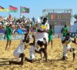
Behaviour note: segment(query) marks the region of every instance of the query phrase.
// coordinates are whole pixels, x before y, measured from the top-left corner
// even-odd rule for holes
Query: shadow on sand
[[[9,65],[9,58],[0,58],[1,62],[0,60],[0,67],[4,66]],[[16,59],[14,58],[10,60]]]
[[[0,60],[0,67],[7,65],[9,65],[9,59],[7,58],[0,58],[1,62]],[[53,62],[58,61],[62,61],[62,59],[55,59],[57,60],[53,59],[48,59],[48,62]],[[31,64],[31,60],[29,58],[25,57],[25,61],[30,62]],[[41,59],[37,59],[36,58],[35,63],[39,63]],[[16,59],[14,58],[10,60]],[[42,61],[45,62],[45,60]]]

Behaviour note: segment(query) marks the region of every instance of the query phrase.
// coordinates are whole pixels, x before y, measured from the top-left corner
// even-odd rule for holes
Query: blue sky
[[[17,7],[19,9],[18,12],[19,13],[10,13],[13,17],[20,17],[20,6],[24,6],[30,8],[30,13],[28,14],[22,14],[25,15],[27,17],[32,18],[33,16],[37,18],[42,15],[42,10],[45,9],[72,9],[73,10],[72,14],[73,14],[77,13],[77,5],[76,7],[77,3],[77,0],[0,0],[0,5],[4,7],[5,8],[9,8],[9,4],[10,5]],[[6,12],[2,12],[4,13],[0,12],[0,16],[8,16],[9,13]]]

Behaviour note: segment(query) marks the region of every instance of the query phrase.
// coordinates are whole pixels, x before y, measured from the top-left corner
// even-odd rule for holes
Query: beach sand
[[[67,54],[69,55],[67,60],[65,61],[60,60],[62,57],[62,47],[61,40],[58,38],[56,38],[55,40],[54,38],[53,47],[52,49],[50,45],[48,45],[47,53],[48,51],[48,62],[44,62],[45,60],[44,59],[40,60],[38,59],[40,59],[40,55],[38,54],[36,54],[36,59],[37,61],[33,63],[32,63],[25,61],[24,60],[24,65],[22,67],[19,65],[9,65],[9,62],[7,61],[11,60],[15,60],[14,55],[13,57],[13,52],[18,45],[20,41],[18,40],[13,40],[12,42],[11,49],[5,50],[6,41],[0,41],[0,70],[77,70],[77,56],[76,54],[76,58],[74,62],[72,58],[72,53],[70,52]],[[29,58],[29,51],[30,45],[24,52],[26,57]],[[74,44],[71,45],[76,48],[77,51],[77,46]]]

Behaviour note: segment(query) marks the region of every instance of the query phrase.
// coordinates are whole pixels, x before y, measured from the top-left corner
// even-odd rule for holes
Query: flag
[[[1,6],[0,7],[0,12],[9,12],[9,10]]]
[[[10,5],[9,8],[10,12],[17,12],[18,10],[18,8]]]
[[[29,8],[24,7],[20,7],[20,12],[23,13],[29,13]]]
[[[51,19],[55,19],[55,15],[51,15]]]

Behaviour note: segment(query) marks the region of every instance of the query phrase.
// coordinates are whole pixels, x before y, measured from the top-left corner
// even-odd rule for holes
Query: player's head
[[[66,23],[64,27],[67,27]]]
[[[50,25],[50,30],[52,27],[52,25]]]
[[[67,33],[66,38],[69,38],[70,37],[70,33]]]
[[[45,24],[47,22],[47,18],[44,18],[43,21]]]
[[[35,35],[32,35],[32,38],[35,38]]]

